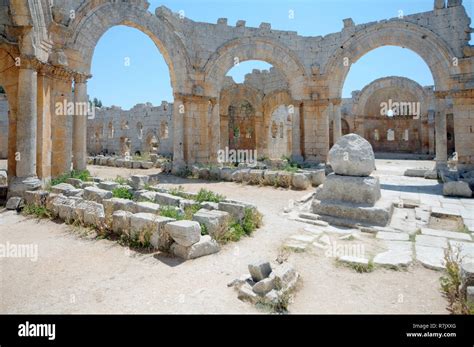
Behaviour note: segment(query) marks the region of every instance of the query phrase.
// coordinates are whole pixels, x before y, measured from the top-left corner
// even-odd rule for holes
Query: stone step
[[[295,218],[296,221],[311,224],[313,225],[325,227],[329,225],[330,224],[324,221],[318,220],[307,219],[299,218]]]

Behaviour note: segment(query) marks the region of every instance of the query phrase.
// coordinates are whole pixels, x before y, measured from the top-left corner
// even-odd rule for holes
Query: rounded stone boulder
[[[339,138],[332,148],[330,150],[328,154],[328,162],[331,166],[334,172],[339,175],[352,176],[369,176],[375,169],[375,159],[372,147],[368,141],[356,134],[349,134]]]

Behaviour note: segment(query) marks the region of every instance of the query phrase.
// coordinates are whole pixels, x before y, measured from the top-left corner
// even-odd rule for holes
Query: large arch
[[[217,96],[222,88],[226,74],[236,63],[252,60],[257,60],[264,61],[272,65],[276,68],[284,75],[288,82],[290,88],[290,92],[294,98],[301,98],[304,94],[304,90],[306,79],[306,74],[304,66],[297,56],[290,49],[275,42],[269,38],[258,37],[256,38],[246,37],[231,40],[220,47],[210,58],[204,67],[204,79],[210,95]]]
[[[450,76],[460,72],[458,68],[451,62],[456,56],[447,44],[433,32],[427,29],[409,22],[401,20],[386,22],[374,24],[368,27],[364,30],[359,31],[346,40],[337,50],[329,61],[324,71],[326,76],[328,76],[329,98],[341,98],[342,88],[351,65],[367,53],[377,48],[385,46],[397,46],[410,49],[419,55],[427,64],[433,76],[436,90],[449,90],[452,86]],[[343,63],[348,61],[348,65]]]
[[[0,85],[4,88],[6,95],[6,99],[8,103],[8,148],[7,171],[9,179],[16,176],[16,165],[15,154],[17,146],[16,143],[16,131],[17,127],[16,118],[18,105],[17,101],[18,97],[18,69],[15,63],[14,57],[18,56],[18,52],[13,47],[6,45],[0,45]]]
[[[377,79],[364,87],[358,95],[357,102],[353,110],[353,115],[364,115],[367,102],[374,92],[381,89],[390,88],[397,88],[406,90],[413,94],[420,103],[422,108],[421,113],[423,114],[427,112],[427,103],[426,105],[427,94],[421,85],[411,79],[404,77],[390,76]]]
[[[181,39],[169,23],[147,11],[147,5],[138,6],[122,2],[104,2],[94,7],[94,2],[88,2],[79,9],[75,20],[72,24],[71,35],[66,44],[74,53],[69,54],[70,65],[79,71],[89,74],[93,55],[96,45],[103,34],[113,26],[124,25],[135,28],[149,36],[163,56],[169,68],[171,84],[174,91],[191,92],[186,87],[188,74],[191,64],[184,45]]]

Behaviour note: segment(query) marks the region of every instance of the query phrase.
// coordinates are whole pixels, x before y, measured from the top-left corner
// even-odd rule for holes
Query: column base
[[[8,193],[8,198],[15,196],[23,197],[25,191],[37,190],[41,188],[42,184],[41,180],[36,177],[15,177],[9,182]]]
[[[172,166],[171,173],[174,174],[180,173],[183,169],[185,169],[187,165],[186,164],[183,159],[177,159],[172,161]]]

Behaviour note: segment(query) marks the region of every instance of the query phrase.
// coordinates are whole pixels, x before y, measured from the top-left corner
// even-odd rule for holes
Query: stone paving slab
[[[390,240],[407,241],[409,240],[409,236],[407,233],[397,232],[378,232],[376,236],[377,239],[386,240]]]
[[[385,252],[377,254],[373,260],[374,264],[378,265],[387,266],[393,266],[397,267],[402,266],[407,266],[413,262],[412,252],[405,251],[399,250],[390,250]]]
[[[441,216],[456,216],[461,217],[461,211],[460,213],[459,209],[449,209],[445,208],[433,207],[432,210],[431,215],[436,217],[436,216],[440,217]]]
[[[474,260],[474,243],[470,242],[465,242],[457,240],[449,240],[449,243],[452,249],[455,250],[459,248],[461,251],[461,257],[465,257],[470,258]]]
[[[445,267],[444,252],[443,248],[436,247],[432,247],[415,244],[415,248],[416,258],[421,264],[428,268],[438,270],[443,270]]]
[[[416,245],[426,246],[430,247],[447,248],[448,244],[447,242],[447,238],[443,237],[434,236],[426,235],[416,235],[416,237],[415,241]]]
[[[447,238],[450,239],[455,239],[459,240],[472,241],[472,239],[470,235],[466,233],[447,231],[428,228],[421,228],[421,234],[424,235],[434,236]]]

